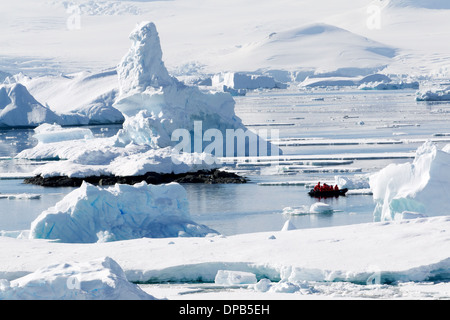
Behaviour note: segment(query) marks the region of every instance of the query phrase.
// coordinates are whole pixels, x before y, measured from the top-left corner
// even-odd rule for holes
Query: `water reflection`
[[[349,224],[371,222],[374,205],[371,196],[355,196],[321,199],[320,201],[329,205],[334,209],[333,213],[310,214],[290,216],[282,213],[285,207],[298,207],[302,206],[309,207],[319,200],[309,196],[306,189],[301,186],[260,186],[254,183],[240,185],[198,185],[194,184],[184,185],[188,194],[191,215],[195,221],[204,224],[226,235],[244,233],[281,230],[285,222],[289,219],[298,228],[312,228],[325,227]]]

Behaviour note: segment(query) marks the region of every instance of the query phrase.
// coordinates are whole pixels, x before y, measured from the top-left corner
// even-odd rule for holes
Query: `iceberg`
[[[401,219],[403,217],[411,217],[410,211],[417,217],[424,216],[431,216],[448,215],[450,212],[450,200],[448,196],[448,191],[446,187],[450,178],[450,146],[447,146],[440,150],[432,142],[427,142],[416,150],[416,157],[412,163],[396,164],[392,164],[369,177],[370,188],[373,192],[373,196],[376,203],[374,214],[374,221],[388,221]]]
[[[91,130],[83,128],[63,128],[57,124],[45,124],[47,123],[41,125],[34,129],[35,133],[32,137],[36,139],[41,143],[48,143],[64,141],[84,139],[90,139],[94,138]]]
[[[416,101],[450,101],[450,87],[446,87],[448,88],[434,88],[421,90],[416,93]]]
[[[369,176],[370,175],[364,174],[360,174],[362,175],[342,176],[335,176],[335,184],[341,189],[347,188],[350,189],[370,189]]]
[[[0,280],[0,300],[156,300],[156,298],[148,294],[137,285],[132,283],[127,280],[125,273],[116,261],[109,257],[105,257],[87,262],[71,262],[61,263],[43,267],[23,277],[14,280],[10,282],[4,279]]]
[[[257,284],[257,279],[255,274],[248,272],[239,271],[223,270],[218,270],[214,280],[215,284],[220,285],[228,285],[228,286],[248,284]]]
[[[409,82],[405,82],[401,81],[397,83],[395,82],[391,82],[387,83],[383,81],[376,81],[374,82],[364,83],[357,87],[361,90],[392,90],[413,89],[419,89],[419,82],[415,81]]]
[[[37,101],[28,91],[26,87],[17,83],[10,85],[4,85],[0,86],[0,127],[32,127],[37,126],[43,123],[48,123],[59,122],[61,118],[51,110]]]
[[[63,129],[55,127],[41,127],[36,129],[36,137],[40,142],[36,147],[20,152],[15,158],[42,160],[64,160],[57,163],[46,164],[37,168],[34,174],[46,177],[54,176],[83,177],[107,175],[122,176],[137,176],[148,172],[167,173],[181,173],[215,169],[221,164],[219,159],[224,155],[228,156],[265,155],[281,154],[281,149],[265,140],[268,133],[262,138],[245,127],[234,111],[235,102],[230,94],[222,92],[203,92],[197,87],[186,86],[170,75],[164,65],[158,34],[154,24],[145,22],[139,25],[131,34],[132,46],[117,68],[119,88],[113,104],[114,110],[119,110],[125,117],[122,127],[115,136],[104,138],[93,137],[86,129]],[[112,74],[96,76],[110,80]],[[67,141],[71,137],[77,140]]]
[[[191,137],[200,135],[194,129],[195,122],[201,122],[201,135],[210,130],[220,132],[222,136],[226,136],[226,130],[246,130],[241,120],[234,112],[235,102],[230,93],[218,92],[203,92],[198,87],[185,85],[174,77],[170,76],[162,60],[162,53],[159,36],[155,25],[151,22],[143,22],[136,27],[129,36],[133,44],[121,61],[117,69],[119,81],[119,95],[113,106],[125,115],[124,128],[118,134],[118,141],[124,145],[129,143],[146,144],[150,143],[154,148],[174,147],[178,145],[179,141],[171,138],[175,130],[186,130]],[[201,140],[201,145],[195,148],[202,151],[208,146]],[[271,146],[264,150],[276,150],[278,154],[282,153],[278,148]],[[261,139],[252,132],[246,131],[259,142]],[[223,151],[227,150],[223,145]],[[139,118],[137,123],[135,117]],[[267,147],[271,144],[267,142]]]
[[[193,222],[190,218],[186,190],[176,182],[165,185],[150,185],[143,182],[133,186],[116,184],[114,187],[102,188],[83,182],[82,186],[70,193],[54,206],[43,212],[32,222],[29,238],[34,239],[54,239],[64,243],[86,243],[107,242],[147,237],[148,238],[179,237],[201,237],[211,234],[217,234],[217,232],[207,227]]]
[[[86,72],[82,72],[75,74],[54,76],[49,75],[32,78],[20,73],[7,78],[6,83],[10,86],[19,84],[27,88],[30,94],[59,117],[53,122],[66,126],[109,124],[115,124],[124,122],[124,118],[121,112],[112,107],[117,95],[117,73],[113,71],[100,72],[102,73],[93,74]]]
[[[272,77],[267,75],[251,74],[247,74],[239,72],[227,72],[225,73],[217,74],[213,76],[211,80],[213,87],[224,88],[229,88],[237,90],[244,90],[267,89],[286,89],[287,85],[283,83],[278,82]]]
[[[95,137],[88,128],[63,128],[57,125],[49,125],[45,124],[36,128],[34,138],[38,139],[38,144],[33,148],[24,150],[17,155],[16,159],[47,160],[60,160],[56,162],[50,162],[39,166],[32,172],[33,176],[40,176],[45,178],[56,177],[83,178],[97,176],[140,176],[149,172],[164,173],[183,173],[215,169],[219,167],[217,158],[205,153],[199,153],[175,152],[171,147],[154,149],[149,145],[138,145],[131,143],[125,146],[115,146],[117,136],[102,138]]]

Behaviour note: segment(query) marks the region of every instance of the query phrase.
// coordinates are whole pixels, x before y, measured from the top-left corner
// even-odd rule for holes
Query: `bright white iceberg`
[[[45,239],[55,239],[65,243],[89,243],[115,241],[146,237],[151,238],[190,236],[198,237],[217,232],[205,226],[197,224],[190,219],[186,190],[180,185],[176,183],[164,185],[149,185],[144,182],[133,186],[125,185],[117,185],[106,189],[94,186],[84,182],[81,187],[70,193],[54,206],[43,212],[31,225],[30,238]]]
[[[62,263],[40,268],[34,272],[10,282],[6,280],[0,280],[0,300],[155,300],[155,298],[142,290],[138,285],[130,283],[121,267],[112,258],[106,257],[86,262]]]
[[[392,90],[413,89],[419,89],[419,82],[415,81],[409,82],[405,82],[401,81],[397,83],[398,82],[391,82],[387,83],[383,81],[379,82],[380,81],[377,81],[368,83],[361,84],[358,88],[361,90]]]
[[[416,93],[416,100],[419,101],[450,101],[450,87],[446,87],[448,88],[433,88],[425,89],[421,90]]]
[[[162,60],[162,53],[159,36],[154,24],[150,22],[143,22],[137,26],[130,35],[132,45],[128,52],[123,58],[117,69],[119,81],[119,96],[113,106],[119,110],[126,116],[124,127],[118,134],[118,141],[124,145],[129,143],[144,144],[150,144],[155,148],[174,147],[178,145],[180,141],[172,138],[174,131],[180,129],[189,133],[190,137],[204,133],[211,129],[225,137],[227,129],[236,130],[246,130],[240,118],[236,116],[234,109],[236,103],[230,94],[222,92],[203,92],[198,87],[185,85],[169,74]],[[200,145],[190,149],[189,152],[202,150],[210,144],[200,139]],[[195,128],[195,122],[201,123],[201,128],[198,133]],[[260,138],[253,133],[249,132],[258,142]],[[266,148],[269,152],[275,149],[279,153],[279,148]],[[225,144],[222,150],[225,154]]]
[[[374,214],[375,221],[393,220],[401,218],[405,212],[411,212],[428,216],[448,215],[450,212],[450,200],[448,193],[447,185],[450,180],[450,155],[448,146],[442,150],[439,150],[436,145],[429,142],[423,145],[417,150],[415,159],[412,163],[396,164],[392,164],[378,172],[370,176],[370,186],[377,205]]]
[[[34,97],[60,116],[58,124],[67,126],[82,125],[110,124],[121,123],[125,120],[121,112],[116,109],[112,106],[117,97],[118,92],[117,73],[115,70],[107,70],[98,73],[82,72],[71,74],[51,75],[47,75],[35,77],[30,77],[20,73],[8,78],[6,82],[13,83],[19,83],[25,86]]]
[[[33,136],[36,139],[41,143],[48,143],[66,141],[72,140],[87,139],[91,139],[94,137],[91,130],[84,128],[63,128],[57,124],[43,124],[34,129],[35,133]]]

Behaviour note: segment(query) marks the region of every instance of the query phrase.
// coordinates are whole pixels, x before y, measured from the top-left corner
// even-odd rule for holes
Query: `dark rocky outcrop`
[[[118,184],[127,184],[132,185],[144,181],[150,184],[163,184],[172,182],[185,183],[221,184],[241,183],[245,183],[249,180],[234,173],[213,169],[215,170],[203,170],[195,172],[182,173],[178,174],[172,173],[167,174],[163,173],[149,172],[140,176],[93,176],[81,178],[71,178],[66,176],[50,177],[35,176],[35,177],[25,179],[23,183],[49,187],[80,187],[83,181],[90,183],[90,184],[104,186]]]

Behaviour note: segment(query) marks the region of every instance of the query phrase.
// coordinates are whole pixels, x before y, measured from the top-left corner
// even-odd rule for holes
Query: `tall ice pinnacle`
[[[120,96],[128,95],[130,93],[142,92],[149,86],[154,88],[163,87],[174,83],[174,79],[169,74],[162,60],[162,53],[159,36],[154,23],[150,22],[142,22],[132,31],[129,37],[133,42],[127,54],[122,59],[117,69],[119,80]]]

